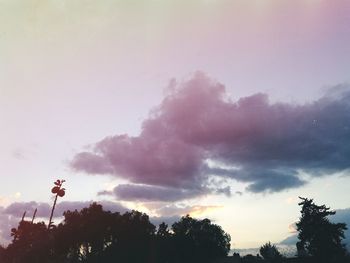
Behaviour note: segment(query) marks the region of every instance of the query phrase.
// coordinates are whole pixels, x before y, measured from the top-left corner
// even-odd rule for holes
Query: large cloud
[[[146,188],[143,199],[148,195],[151,200],[166,198],[169,192],[171,201],[176,198],[171,189],[175,187],[179,189],[179,199],[186,197],[189,191],[196,191],[200,194],[222,192],[223,187],[210,185],[212,176],[248,183],[247,190],[253,192],[273,192],[301,186],[306,183],[299,175],[301,170],[313,176],[320,176],[346,170],[350,167],[350,94],[350,90],[344,87],[338,89],[313,102],[298,105],[287,103],[270,103],[266,94],[257,94],[234,101],[229,98],[223,85],[199,73],[187,82],[172,85],[173,89],[142,124],[142,130],[139,136],[120,135],[110,136],[96,143],[91,151],[78,153],[70,164],[75,170],[93,174],[109,174],[126,179],[132,183],[160,187],[171,190],[152,194],[146,193],[150,188]],[[126,192],[126,186],[116,191],[117,195],[129,199],[140,197],[140,187],[128,185],[129,193]]]

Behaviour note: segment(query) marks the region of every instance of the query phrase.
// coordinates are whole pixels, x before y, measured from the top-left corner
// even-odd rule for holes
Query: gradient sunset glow
[[[57,216],[67,209],[81,208],[96,200],[112,211],[140,210],[149,214],[154,222],[171,222],[186,214],[201,218],[207,217],[223,227],[232,237],[232,248],[255,248],[268,241],[279,243],[294,234],[291,227],[299,218],[298,196],[309,197],[340,211],[343,218],[350,223],[350,201],[348,192],[350,160],[350,1],[344,0],[186,0],[131,0],[74,1],[60,0],[0,0],[0,174],[2,180],[0,194],[0,243],[6,244],[10,241],[9,230],[17,224],[25,210],[31,215],[36,207],[39,217],[48,221],[51,202],[50,185],[58,178],[65,178],[66,195],[58,203]]]

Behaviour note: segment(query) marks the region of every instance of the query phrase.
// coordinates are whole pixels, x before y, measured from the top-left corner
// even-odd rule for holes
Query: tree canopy
[[[277,263],[282,262],[283,257],[280,253],[275,245],[273,245],[269,242],[261,246],[259,251],[264,260],[270,263]]]
[[[101,262],[125,262],[132,263],[141,262],[164,263],[187,262],[192,259],[200,259],[204,262],[226,256],[230,248],[230,237],[221,228],[207,219],[199,220],[187,216],[172,225],[171,229],[164,223],[160,224],[158,228],[151,223],[147,214],[136,211],[127,212],[123,214],[104,211],[101,205],[95,203],[79,211],[65,211],[62,223],[49,229],[43,222],[37,223],[22,220],[17,228],[12,229],[13,241],[7,248],[0,251],[1,262],[10,263],[40,263],[44,262],[51,263],[71,263],[82,262],[86,263]]]
[[[329,263],[334,262],[338,262],[345,256],[346,252],[345,246],[341,243],[344,238],[344,232],[347,228],[345,223],[331,223],[328,217],[337,213],[324,205],[316,205],[312,199],[304,198],[300,197],[301,201],[299,204],[301,207],[301,217],[297,223],[298,237],[297,248],[299,256],[304,257],[310,257],[314,258],[316,262],[325,262]]]
[[[187,215],[187,216],[181,218],[179,222],[174,223],[172,227],[175,245],[177,252],[177,257],[184,263],[186,259],[191,262],[195,259],[200,260],[203,262],[210,261],[214,259],[226,256],[230,250],[230,236],[224,232],[220,226],[211,223],[209,219],[200,220],[194,219]]]

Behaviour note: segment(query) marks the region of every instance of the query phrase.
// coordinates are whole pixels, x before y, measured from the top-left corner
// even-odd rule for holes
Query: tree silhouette
[[[7,260],[6,257],[6,248],[1,245],[0,246],[0,262],[5,262]]]
[[[34,224],[28,221],[20,221],[18,228],[14,228],[11,230],[11,234],[14,238],[12,243],[7,247],[6,252],[7,258],[12,260],[10,262],[25,262],[29,263],[50,262],[49,259],[51,256],[51,242],[47,228],[44,222],[36,223]]]
[[[151,224],[147,215],[137,211],[126,212],[122,215],[118,213],[112,213],[108,211],[104,211],[101,205],[94,203],[87,208],[85,208],[80,211],[68,211],[64,213],[64,221],[54,230],[55,234],[56,244],[55,250],[64,262],[144,262],[151,257],[151,245],[155,232],[155,226]]]
[[[211,223],[209,219],[198,220],[194,219],[187,215],[188,216],[182,217],[180,221],[173,224],[172,228],[174,235],[174,242],[177,252],[174,258],[178,258],[180,262],[192,262],[195,260],[199,260],[199,262],[209,262],[214,259],[227,256],[230,249],[230,236],[222,230],[220,226]]]
[[[159,225],[157,230],[156,233],[154,245],[155,257],[155,261],[158,262],[168,262],[170,261],[169,257],[175,253],[175,251],[173,245],[173,241],[172,234],[169,229],[167,223],[166,225],[164,222]]]
[[[341,242],[344,237],[344,230],[346,230],[346,224],[342,223],[331,223],[327,217],[336,213],[335,211],[331,211],[329,207],[322,205],[321,206],[314,204],[313,199],[299,197],[302,201],[298,204],[302,207],[300,220],[296,225],[299,232],[298,236],[299,242],[297,242],[297,248],[299,256],[304,257],[312,256],[315,262],[326,262],[324,263],[339,262],[345,256],[346,250],[344,246]]]
[[[282,262],[283,258],[283,257],[280,253],[275,245],[273,245],[269,242],[261,246],[259,251],[264,260],[270,263],[277,263]]]
[[[103,256],[104,253],[107,248],[112,242],[112,231],[113,219],[119,215],[118,213],[114,214],[107,211],[103,211],[102,206],[94,203],[87,208],[84,208],[80,211],[66,211],[64,214],[64,221],[54,230],[55,240],[55,250],[59,256],[60,254],[62,259],[68,262],[97,262],[98,258]]]
[[[115,234],[115,238],[120,241],[113,244],[115,244],[112,248],[118,251],[119,258],[124,262],[152,262],[152,258],[154,257],[154,251],[152,246],[155,235],[156,227],[150,223],[148,215],[137,211],[132,211],[122,214],[120,220],[120,224],[116,225]]]
[[[64,219],[59,225],[53,226],[48,230],[44,222],[34,223],[22,220],[17,227],[12,229],[13,242],[5,249],[0,247],[0,263],[95,263],[99,262],[106,263],[124,262],[131,263],[164,263],[193,262],[210,262],[215,259],[226,256],[230,248],[230,237],[221,228],[207,219],[201,220],[194,219],[188,216],[182,218],[179,222],[175,222],[170,230],[164,222],[157,229],[150,221],[148,215],[137,211],[133,211],[122,214],[103,210],[102,206],[94,202],[88,207],[79,210],[63,212]]]

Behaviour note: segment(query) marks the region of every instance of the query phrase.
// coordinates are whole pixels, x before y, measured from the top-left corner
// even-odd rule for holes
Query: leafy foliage
[[[260,247],[260,253],[261,255],[267,262],[276,263],[282,262],[283,257],[280,253],[275,245],[273,245],[269,242]]]
[[[211,223],[209,219],[197,220],[188,216],[184,217],[169,230],[165,223],[159,224],[158,230],[149,220],[148,215],[137,211],[127,212],[123,214],[104,211],[101,205],[94,203],[87,208],[77,211],[65,211],[63,222],[56,227],[48,230],[43,222],[39,223],[34,223],[23,221],[19,224],[18,228],[12,229],[13,241],[7,248],[0,251],[1,262],[12,263],[73,263],[122,262],[135,263],[143,262],[162,263],[185,262],[189,258],[201,258],[205,261],[227,255],[230,247],[229,243],[230,238],[220,227]]]
[[[34,224],[30,222],[25,221],[21,221],[17,229],[15,228],[11,230],[11,234],[13,237],[13,242],[8,246],[6,250],[6,254],[7,258],[12,259],[16,259],[15,263],[16,262],[38,262],[47,260],[50,258],[52,250],[51,249],[51,241],[49,233],[47,230],[46,225],[42,222]]]
[[[344,237],[344,232],[347,228],[345,223],[331,223],[327,217],[336,213],[335,211],[331,211],[329,207],[322,205],[321,206],[314,204],[313,199],[303,198],[300,197],[301,201],[298,205],[302,206],[300,220],[296,225],[299,232],[298,237],[300,241],[297,243],[297,247],[299,256],[304,257],[312,256],[317,262],[339,262],[339,260],[345,256],[346,252],[345,246],[341,242]]]
[[[230,249],[230,236],[224,232],[220,226],[211,223],[210,219],[198,220],[194,219],[187,215],[188,216],[182,217],[180,221],[173,224],[172,229],[174,233],[174,244],[178,252],[176,255],[180,262],[184,262],[187,260],[191,262],[195,259],[200,260],[203,262],[210,261],[216,258],[219,258],[227,255]]]

